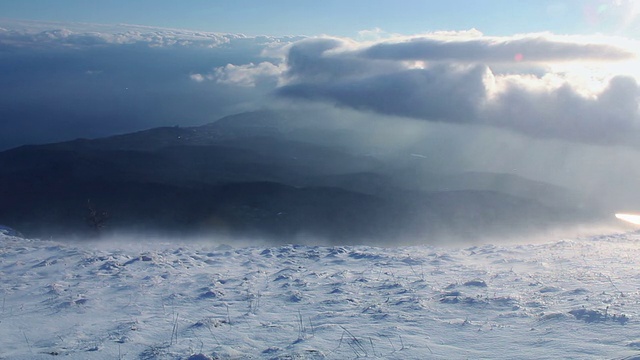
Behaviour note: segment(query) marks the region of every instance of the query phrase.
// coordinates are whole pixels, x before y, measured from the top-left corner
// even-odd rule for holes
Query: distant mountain
[[[222,142],[232,142],[240,139],[257,138],[281,138],[297,129],[303,128],[306,122],[294,120],[292,113],[263,110],[228,116],[212,123],[193,127],[161,127],[125,134],[91,140],[83,139],[46,145],[43,146],[48,149],[65,150],[121,150],[152,151],[169,147],[192,146],[203,146],[216,145]]]
[[[536,201],[548,206],[564,208],[575,207],[581,208],[589,206],[580,195],[562,187],[538,181],[530,180],[516,175],[500,173],[482,172],[464,172],[449,174],[435,174],[429,173],[418,176],[395,176],[404,187],[428,192],[439,191],[475,190],[484,191],[493,191]]]
[[[93,231],[87,222],[89,207],[109,214],[104,231],[158,231],[179,233],[220,233],[239,236],[258,236],[292,242],[299,236],[321,237],[338,242],[359,242],[392,238],[417,239],[448,235],[463,236],[505,233],[526,228],[547,227],[584,219],[589,216],[575,207],[566,191],[557,187],[503,174],[473,173],[450,175],[418,176],[413,169],[397,169],[393,164],[335,147],[301,140],[295,135],[314,133],[292,114],[267,111],[240,114],[198,127],[165,127],[93,140],[81,139],[61,143],[21,147],[0,153],[0,222],[19,229],[29,236],[42,236],[46,234],[86,234]]]

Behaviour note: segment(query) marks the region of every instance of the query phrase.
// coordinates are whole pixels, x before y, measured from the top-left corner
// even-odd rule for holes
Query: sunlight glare
[[[619,214],[615,214],[616,218],[636,225],[640,225],[640,215],[617,213]]]

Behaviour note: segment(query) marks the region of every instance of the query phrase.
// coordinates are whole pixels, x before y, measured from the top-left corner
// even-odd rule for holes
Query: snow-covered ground
[[[342,247],[285,246],[233,248],[201,243],[172,245],[142,240],[136,243],[61,243],[0,235],[0,359],[345,359],[362,357],[392,359],[640,359],[640,234],[628,233],[523,245],[486,245],[454,249],[423,246],[387,248],[362,246]]]

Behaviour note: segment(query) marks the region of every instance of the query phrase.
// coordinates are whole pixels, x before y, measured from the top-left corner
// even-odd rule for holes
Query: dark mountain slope
[[[523,229],[540,228],[586,219],[585,214],[559,204],[546,203],[545,194],[560,200],[563,190],[524,179],[496,174],[474,173],[445,177],[427,177],[417,168],[399,168],[371,157],[354,154],[336,148],[291,139],[289,135],[301,129],[294,117],[271,112],[255,112],[226,118],[212,124],[190,128],[160,128],[95,140],[81,140],[37,146],[25,146],[0,153],[0,222],[18,228],[29,236],[76,233],[85,235],[93,230],[86,223],[89,201],[95,209],[109,213],[105,231],[131,230],[188,233],[223,233],[232,235],[269,237],[281,241],[293,241],[302,236],[321,237],[333,242],[354,242],[408,238],[415,242],[439,236],[451,235],[471,237],[481,234],[515,233]]]

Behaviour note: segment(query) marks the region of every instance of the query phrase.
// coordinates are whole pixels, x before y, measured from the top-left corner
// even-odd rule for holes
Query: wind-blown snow
[[[640,234],[632,233],[523,245],[486,245],[460,249],[417,247],[380,248],[364,246],[344,247],[282,246],[234,248],[204,244],[176,245],[141,242],[134,246],[121,244],[69,244],[0,235],[0,358],[5,359],[181,359],[344,359],[361,357],[416,359],[489,358],[493,359],[640,358]]]

